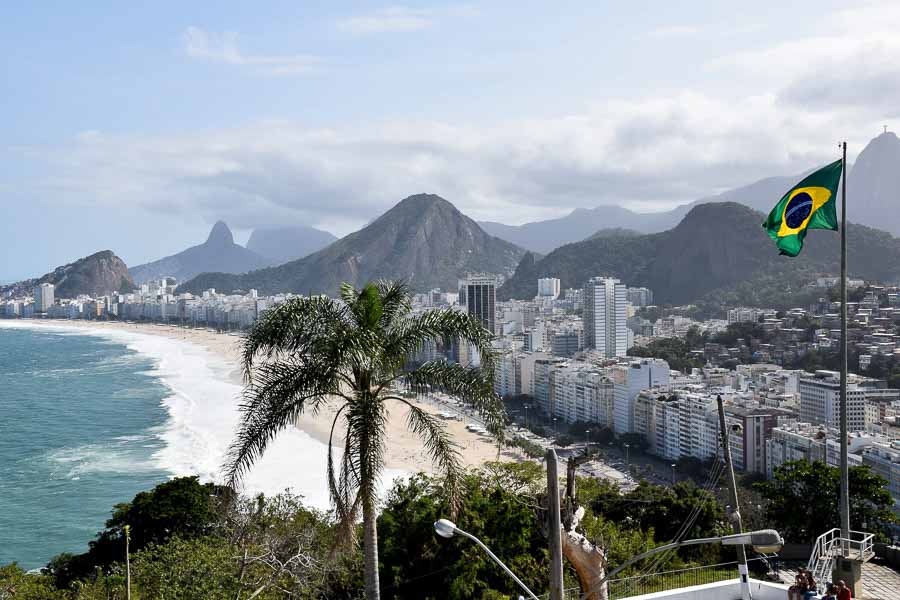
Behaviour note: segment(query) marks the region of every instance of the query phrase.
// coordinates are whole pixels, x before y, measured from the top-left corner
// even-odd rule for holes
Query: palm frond
[[[381,297],[382,307],[382,314],[380,326],[382,330],[389,330],[397,319],[408,314],[411,310],[410,298],[408,285],[403,281],[391,281],[381,280],[375,283]]]
[[[506,421],[506,412],[502,401],[493,389],[493,372],[480,368],[464,367],[456,363],[451,363],[444,360],[436,360],[427,362],[416,369],[406,374],[407,383],[417,394],[433,390],[441,391],[459,398],[477,410],[484,421],[487,429],[502,443],[504,435],[504,428]]]
[[[384,344],[386,354],[393,357],[407,357],[420,350],[423,344],[430,340],[439,340],[458,339],[468,343],[475,347],[479,354],[482,367],[492,372],[495,359],[495,352],[491,345],[494,336],[475,318],[464,311],[446,309],[428,311],[399,319],[391,330],[387,332]]]
[[[225,471],[229,484],[235,485],[252,464],[260,458],[269,444],[280,431],[293,424],[304,410],[315,410],[332,395],[340,393],[340,382],[334,365],[304,360],[299,357],[294,359],[265,363],[256,368],[253,383],[246,386],[244,392],[244,400],[240,408],[241,424],[227,455]]]
[[[337,533],[338,545],[355,545],[356,537],[356,523],[358,519],[360,506],[358,491],[358,473],[348,468],[348,455],[346,446],[342,457],[340,477],[336,475],[333,454],[333,440],[336,424],[342,412],[349,406],[345,404],[335,414],[330,431],[327,452],[327,470],[329,494],[336,513],[338,529]]]
[[[291,299],[265,312],[262,317],[248,332],[242,340],[242,364],[245,377],[249,380],[255,360],[260,355],[270,359],[280,354],[310,353],[314,346],[321,346],[324,342],[340,339],[342,330],[346,329],[348,324],[346,309],[330,298],[322,297]]]
[[[399,401],[408,407],[407,420],[407,427],[422,439],[427,453],[434,463],[443,474],[445,479],[445,486],[450,504],[451,516],[455,516],[460,506],[460,483],[463,472],[459,450],[459,445],[454,442],[451,436],[438,418],[405,399],[393,395],[385,398]]]
[[[356,467],[360,476],[360,492],[365,499],[374,498],[377,492],[376,485],[380,475],[383,470],[386,439],[386,429],[387,417],[384,406],[380,399],[369,394],[361,394],[351,406],[346,418],[349,439],[353,445],[349,448],[357,462]]]

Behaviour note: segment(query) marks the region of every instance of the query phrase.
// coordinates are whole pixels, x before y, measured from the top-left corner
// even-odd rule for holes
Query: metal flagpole
[[[840,409],[840,521],[843,555],[847,556],[849,548],[848,541],[850,538],[848,453],[848,418],[847,385],[848,346],[847,333],[847,304],[848,300],[847,289],[847,228],[846,185],[848,173],[846,161],[847,146],[846,141],[841,144],[843,153],[842,164],[841,238],[841,280],[840,284],[841,306]]]

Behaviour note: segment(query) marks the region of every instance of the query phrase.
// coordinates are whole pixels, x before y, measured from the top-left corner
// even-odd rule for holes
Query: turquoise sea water
[[[88,542],[102,528],[114,504],[130,500],[137,493],[165,480],[170,474],[158,467],[154,455],[164,447],[159,434],[168,416],[161,402],[170,393],[154,372],[152,360],[127,348],[124,344],[97,337],[58,332],[2,328],[0,332],[0,565],[15,561],[25,569],[40,567],[59,552],[85,552]]]

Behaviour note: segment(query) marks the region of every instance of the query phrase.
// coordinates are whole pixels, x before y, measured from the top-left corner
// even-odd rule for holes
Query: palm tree
[[[401,283],[379,282],[357,290],[348,284],[341,286],[341,300],[319,297],[291,299],[266,313],[243,339],[242,360],[246,384],[242,408],[242,422],[230,450],[226,470],[231,484],[235,486],[280,431],[293,425],[305,410],[315,414],[326,405],[336,406],[328,446],[327,473],[330,497],[345,541],[353,542],[360,511],[362,515],[366,597],[370,600],[379,598],[376,516],[377,484],[384,465],[388,403],[400,403],[407,407],[407,426],[422,438],[426,450],[446,479],[451,510],[458,504],[461,469],[458,449],[438,418],[393,391],[404,382],[417,392],[435,388],[462,398],[480,412],[489,431],[501,438],[505,415],[502,403],[492,389],[493,369],[492,334],[468,313],[449,309],[412,313],[407,287]],[[481,368],[470,368],[436,359],[414,368],[407,361],[427,342],[436,340],[459,340],[475,349],[480,357]],[[345,435],[339,466],[333,458],[332,444],[339,419],[344,423]]]

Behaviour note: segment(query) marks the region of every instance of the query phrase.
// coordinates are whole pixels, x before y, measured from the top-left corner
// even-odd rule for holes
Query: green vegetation
[[[223,600],[258,598],[359,599],[364,583],[364,553],[360,547],[339,544],[345,528],[336,514],[310,510],[294,495],[240,499],[199,483],[194,477],[170,481],[115,507],[108,527],[95,539],[122,542],[122,525],[131,524],[133,537],[145,544],[131,553],[132,597],[138,600],[162,598],[197,598]],[[537,594],[547,593],[548,550],[539,519],[545,474],[539,463],[489,464],[479,471],[467,471],[457,480],[419,475],[395,484],[386,496],[378,519],[380,591],[385,598],[507,598],[519,595],[514,583],[475,545],[462,538],[443,539],[434,534],[432,522],[455,512],[455,522],[487,543]],[[687,536],[715,535],[726,527],[723,512],[711,495],[685,482],[671,489],[644,483],[626,495],[605,481],[577,479],[578,499],[587,509],[583,528],[591,540],[600,541],[608,548],[610,564],[615,565],[640,552],[667,541],[696,506],[698,516]],[[0,597],[14,587],[17,598],[29,600],[92,600],[124,598],[124,547],[119,546],[120,556],[86,553],[77,557],[82,569],[77,575],[66,569],[76,556],[57,556],[41,575],[27,575],[13,565],[0,568]],[[662,570],[720,559],[718,547],[667,554],[655,568]],[[458,501],[454,507],[448,485],[458,489]],[[567,588],[577,584],[572,573],[567,572]],[[353,526],[361,534],[362,523]]]
[[[307,509],[299,497],[288,495],[242,499],[220,493],[192,478],[175,479],[114,508],[110,524],[95,540],[120,541],[123,523],[131,525],[134,538],[146,544],[131,553],[132,597],[136,600],[164,598],[201,598],[213,600],[294,598],[314,600],[359,598],[364,584],[364,550],[339,544],[345,529],[336,514]],[[380,591],[384,597],[418,599],[510,598],[519,595],[514,583],[475,545],[462,538],[443,539],[435,535],[431,523],[452,513],[459,526],[482,539],[539,595],[547,592],[548,550],[540,523],[545,474],[539,463],[491,463],[477,471],[466,472],[456,481],[419,474],[397,484],[386,494],[378,520]],[[626,494],[607,481],[577,478],[576,495],[586,511],[581,527],[589,539],[606,547],[611,568],[680,534],[687,538],[723,535],[730,530],[721,503],[709,492],[687,481],[670,488],[643,482]],[[790,463],[779,469],[774,480],[740,488],[750,528],[775,527],[790,541],[810,541],[837,521],[837,470],[819,463]],[[77,576],[65,570],[74,557],[56,557],[42,574],[30,575],[13,565],[0,567],[0,596],[28,600],[124,600],[124,547],[118,546],[119,555],[79,554],[83,569]],[[884,481],[864,467],[851,468],[852,527],[879,531],[894,519]],[[719,546],[695,546],[664,554],[652,563],[652,571],[659,572],[733,560],[732,550]],[[648,571],[649,565],[638,565],[623,572],[623,578]],[[663,577],[650,583],[662,589],[671,582]],[[455,509],[447,485],[459,490]],[[573,573],[567,570],[567,588],[577,585]],[[759,515],[751,509],[757,502],[765,507]],[[359,534],[364,525],[354,524]]]
[[[686,339],[678,338],[662,338],[655,339],[645,346],[635,346],[627,350],[628,356],[651,358],[659,358],[667,361],[671,369],[689,373],[692,368],[701,368],[705,365],[703,359],[694,357],[689,354],[693,349]]]
[[[765,516],[771,526],[779,530],[785,538],[798,543],[811,543],[822,533],[831,528],[840,526],[838,505],[840,480],[839,469],[820,462],[797,461],[787,463],[776,469],[772,479],[753,484],[767,502]],[[887,534],[887,526],[897,521],[891,509],[893,501],[887,487],[888,482],[866,466],[850,467],[849,478],[851,529],[877,532],[884,539]]]
[[[492,336],[477,319],[465,312],[437,309],[413,315],[405,284],[382,282],[355,289],[347,283],[341,287],[341,302],[325,297],[293,299],[264,314],[243,340],[243,367],[247,382],[240,429],[230,452],[228,474],[232,485],[260,458],[277,433],[293,424],[302,412],[316,412],[331,401],[338,406],[331,426],[332,436],[339,419],[344,425],[343,455],[338,465],[333,459],[332,438],[328,442],[327,474],[330,498],[346,543],[354,543],[357,520],[362,516],[366,599],[379,599],[378,540],[376,529],[377,484],[384,467],[388,402],[404,406],[409,429],[421,438],[427,453],[444,474],[444,487],[453,514],[460,500],[461,465],[458,448],[437,417],[392,391],[391,385],[402,377],[416,391],[439,389],[466,401],[480,413],[489,431],[501,440],[506,418],[504,406],[493,390],[493,365]],[[476,349],[481,357],[481,368],[468,368],[437,359],[408,370],[407,358],[433,339],[458,339]]]

